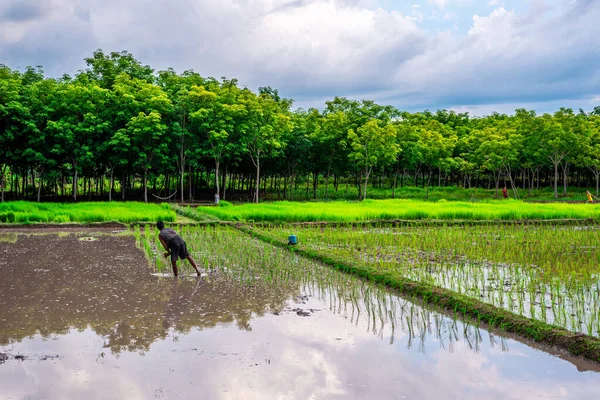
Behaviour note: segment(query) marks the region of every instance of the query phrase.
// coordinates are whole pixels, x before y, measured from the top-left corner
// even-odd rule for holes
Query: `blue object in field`
[[[297,243],[297,236],[293,234],[288,237],[288,244],[291,245],[296,245]]]

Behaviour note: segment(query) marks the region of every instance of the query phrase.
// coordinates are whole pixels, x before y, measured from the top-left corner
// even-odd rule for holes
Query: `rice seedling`
[[[521,315],[589,335],[599,336],[600,250],[600,228],[593,225],[550,226],[480,224],[455,226],[420,226],[388,227],[381,225],[366,227],[335,227],[293,226],[293,232],[299,237],[300,245],[326,256],[333,256],[337,259],[356,261],[375,271],[388,271],[411,280],[428,283],[460,293]],[[271,238],[284,242],[291,229],[274,226],[254,229]]]
[[[290,300],[313,297],[317,299],[328,309],[355,324],[365,323],[367,331],[383,339],[389,337],[390,344],[394,343],[398,331],[408,335],[408,347],[416,346],[417,351],[425,351],[424,344],[428,335],[434,335],[441,347],[451,350],[454,343],[462,338],[472,343],[478,328],[468,323],[463,323],[454,318],[446,317],[425,307],[415,299],[409,300],[397,296],[379,285],[344,274],[251,237],[229,227],[212,226],[198,227],[181,225],[174,227],[185,239],[199,266],[205,270],[231,279],[251,291],[259,287],[262,293],[285,287],[290,294]],[[167,266],[161,262],[162,253],[155,229],[135,227],[134,232],[138,247],[145,251],[152,269],[157,272],[164,271]],[[188,266],[181,269],[182,274],[193,274],[193,269]]]

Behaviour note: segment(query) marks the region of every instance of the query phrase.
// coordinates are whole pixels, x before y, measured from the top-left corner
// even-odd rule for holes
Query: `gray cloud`
[[[600,95],[600,3],[596,0],[560,1],[556,5],[534,0],[528,12],[522,15],[500,8],[488,15],[474,18],[469,34],[450,32],[431,33],[401,14],[376,8],[373,1],[349,0],[230,0],[218,2],[207,0],[156,0],[150,5],[144,0],[53,0],[53,8],[21,13],[23,19],[12,18],[4,29],[0,25],[0,58],[12,67],[42,64],[50,75],[58,76],[84,67],[83,59],[99,47],[107,51],[129,50],[141,60],[157,69],[172,67],[179,71],[192,68],[204,75],[238,77],[242,84],[254,88],[267,85],[279,88],[283,95],[297,99],[301,105],[313,105],[336,95],[373,99],[409,109],[420,108],[457,107],[491,104],[547,103],[559,100],[588,99]],[[31,2],[9,4],[40,4]]]
[[[0,20],[22,22],[39,18],[46,14],[48,3],[44,0],[9,0],[4,6],[0,6]]]

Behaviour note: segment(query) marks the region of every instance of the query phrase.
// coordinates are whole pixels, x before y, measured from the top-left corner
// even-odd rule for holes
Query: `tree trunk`
[[[21,194],[24,200],[26,197],[26,186],[27,182],[26,173],[23,173],[22,176],[22,182],[21,187],[22,185],[22,190]]]
[[[426,199],[428,199],[428,195],[430,183],[430,181],[432,173],[432,169],[430,167],[427,177],[426,197]]]
[[[34,169],[32,167],[31,172],[32,190],[32,194],[36,195],[37,194],[36,185],[35,178],[36,180],[36,173]]]
[[[193,197],[192,188],[192,175],[191,166],[188,167],[189,189],[189,196],[188,200],[190,200],[191,201]]]
[[[41,175],[40,173],[39,186],[38,184],[37,195],[37,202],[40,202],[41,198],[42,180]],[[34,179],[35,181],[35,177],[34,175]],[[36,173],[35,173],[36,175],[38,174]],[[43,174],[43,171],[42,172]]]
[[[256,158],[256,184],[254,196],[255,196],[254,200],[255,204],[259,202],[259,195],[260,185],[259,187],[260,181],[260,159],[258,155]]]
[[[395,171],[394,179],[392,187],[392,198],[395,198],[395,191],[397,184],[397,180],[399,172],[399,168],[397,167]]]
[[[5,176],[6,166],[3,166],[1,170],[0,171],[0,181],[1,195],[0,202],[4,202],[5,200],[5,189],[6,183]]]
[[[215,160],[215,181],[216,195],[220,197],[220,191],[219,174],[219,170],[220,162],[217,160]]]
[[[180,194],[181,202],[184,203],[185,201],[185,197],[184,193],[185,193],[184,187],[185,169],[185,164],[183,163],[181,164],[180,173]]]
[[[558,198],[557,189],[559,176],[558,171],[558,164],[556,163],[554,163],[554,198]]]
[[[144,179],[143,177],[144,183],[143,181],[144,189],[144,202],[146,203],[148,202],[147,191],[147,169],[145,169],[144,172]]]
[[[122,174],[121,185],[121,189],[122,201],[125,201],[126,195],[125,197],[126,181],[126,174],[124,170]]]
[[[37,202],[39,202],[41,201],[41,197],[42,183],[43,182],[41,178],[40,178],[38,186],[37,195]]]
[[[363,200],[366,200],[367,196],[367,189],[368,181],[371,171],[368,169],[366,169],[365,172],[365,179],[363,195]]]
[[[569,164],[570,163],[566,162],[564,164],[563,170],[563,174],[564,196],[567,196],[568,175]]]
[[[227,181],[227,175],[228,165],[226,162],[225,167],[225,168],[223,176],[222,189],[223,187],[222,194],[222,199],[225,200],[226,200]]]
[[[313,199],[315,199],[316,201],[317,195],[318,179],[318,172],[314,172],[316,173],[313,173]]]
[[[76,203],[77,200],[78,180],[78,173],[76,165],[75,164],[74,168],[73,191],[73,198]]]
[[[306,198],[308,201],[309,197],[309,193],[310,181],[310,175],[312,174],[308,173],[307,175],[307,179],[306,194]]]
[[[109,202],[112,202],[112,195],[114,187],[114,168],[111,168],[110,171],[110,178],[109,191],[108,189],[109,195]]]
[[[498,195],[499,187],[499,183],[500,179],[501,171],[498,171],[496,182],[495,193],[495,197],[498,198],[499,194]]]

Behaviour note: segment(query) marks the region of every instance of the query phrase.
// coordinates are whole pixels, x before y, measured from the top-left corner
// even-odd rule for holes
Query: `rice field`
[[[479,224],[455,226],[416,226],[394,227],[378,226],[362,227],[306,226],[253,228],[263,234],[285,243],[289,233],[297,234],[301,247],[310,249],[325,256],[356,263],[377,272],[385,271],[411,280],[433,284],[533,319],[597,337],[600,332],[600,228],[593,225],[518,225]]]
[[[104,222],[112,221],[126,223],[163,220],[168,221],[175,221],[177,216],[168,204],[149,204],[137,202],[87,202],[68,204],[70,203],[35,203],[22,201],[0,203],[0,223],[18,223],[22,224],[37,223],[81,223]]]
[[[334,201],[330,202],[291,202],[285,201],[269,203],[232,205],[228,203],[219,207],[200,207],[195,210],[187,210],[186,215],[194,215],[201,219],[217,219],[229,221],[268,222],[312,222],[319,221],[342,222],[385,220],[522,220],[529,219],[536,220],[559,219],[600,219],[600,206],[593,204],[540,203],[531,203],[515,200],[495,200],[472,202],[440,200],[436,202],[400,199],[394,200],[367,200],[360,202]]]
[[[409,347],[415,345],[418,349],[424,345],[428,336],[432,336],[445,349],[450,350],[457,341],[464,340],[472,350],[477,351],[482,341],[481,332],[476,324],[462,322],[456,314],[451,319],[423,305],[418,298],[405,299],[396,295],[377,284],[367,281],[363,281],[277,247],[262,242],[231,227],[213,226],[204,227],[176,225],[174,229],[184,237],[189,248],[200,269],[209,275],[215,271],[220,280],[225,277],[246,288],[248,294],[258,290],[262,293],[285,291],[292,293],[292,297],[305,295],[319,299],[328,309],[349,319],[351,323],[358,323],[359,319],[367,322],[367,331],[382,338],[386,337],[392,345],[395,335],[401,332],[408,335]],[[158,230],[149,226],[136,226],[134,230],[136,245],[144,251],[152,270],[157,274],[171,274],[170,259],[162,257],[163,250],[158,240]],[[179,262],[181,275],[194,276],[195,272],[187,262]],[[500,345],[502,350],[507,350],[505,338],[490,333],[490,341]]]

